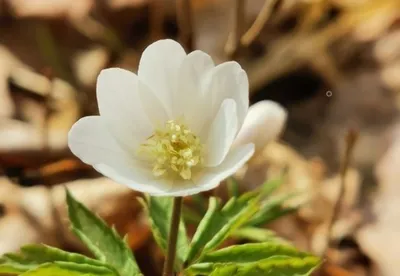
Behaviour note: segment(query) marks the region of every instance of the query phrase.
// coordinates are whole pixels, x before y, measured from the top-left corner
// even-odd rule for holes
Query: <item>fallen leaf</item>
[[[140,220],[136,220],[140,214],[140,206],[136,199],[137,193],[126,187],[118,184],[106,178],[80,180],[64,183],[50,189],[42,185],[27,188],[23,188],[12,183],[4,177],[0,179],[0,202],[4,207],[5,213],[0,219],[0,235],[2,239],[0,246],[0,255],[6,252],[16,251],[24,244],[41,243],[61,247],[65,246],[84,251],[83,247],[71,233],[69,229],[68,216],[65,201],[65,186],[69,189],[81,202],[94,212],[98,214],[109,223],[115,225],[118,230],[130,233],[128,237],[132,242],[131,246],[141,246],[149,236],[147,230],[138,224]],[[140,229],[141,235],[134,237],[133,229]]]
[[[6,2],[10,7],[12,11],[16,16],[21,17],[39,17],[56,18],[60,17],[81,18],[85,16],[89,13],[95,2],[92,0],[85,0],[75,1],[72,6],[70,0],[33,0],[35,1],[27,0],[6,0]]]
[[[379,186],[372,204],[367,205],[365,211],[365,220],[361,228],[357,231],[355,236],[363,252],[369,256],[376,267],[378,275],[383,276],[397,276],[400,269],[399,255],[400,251],[400,241],[398,238],[400,231],[400,203],[399,199],[400,195],[400,188],[399,184],[400,178],[400,127],[397,127],[393,133],[393,143],[377,164],[375,172]]]

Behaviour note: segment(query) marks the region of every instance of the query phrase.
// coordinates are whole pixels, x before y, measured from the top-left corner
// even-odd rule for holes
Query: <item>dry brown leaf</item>
[[[16,16],[21,17],[42,17],[55,18],[62,17],[77,18],[81,18],[85,16],[89,13],[95,2],[94,0],[83,0],[75,1],[72,5],[70,0],[6,0],[6,1],[11,8],[12,12],[14,12]]]
[[[399,253],[400,255],[400,241],[399,237],[400,229],[400,184],[400,173],[399,169],[400,165],[400,127],[397,127],[393,135],[393,143],[385,155],[377,165],[376,172],[379,188],[377,192],[372,205],[368,205],[365,211],[365,220],[364,224],[356,234],[356,237],[361,248],[371,259],[376,266],[378,276],[397,276],[400,270]]]
[[[118,184],[106,178],[102,178],[73,181],[49,189],[43,186],[24,188],[17,186],[5,178],[0,178],[0,203],[5,206],[5,215],[0,218],[0,235],[2,239],[0,246],[0,255],[6,252],[17,251],[23,244],[40,243],[56,246],[71,246],[81,250],[82,246],[70,232],[65,199],[65,186],[69,189],[73,195],[90,209],[101,216],[108,222],[114,224],[118,230],[136,235],[133,229],[141,229],[140,238],[147,239],[148,233],[142,224],[135,220],[139,214],[140,206],[135,198],[138,194],[126,187]],[[141,246],[145,240],[140,241],[136,238],[130,237],[132,246]]]
[[[400,72],[400,62],[396,62],[398,63],[391,64],[382,69],[381,73],[381,77],[386,84],[394,91],[400,91],[400,80],[399,76]]]
[[[349,18],[356,20],[360,20],[358,25],[356,27],[354,33],[357,39],[364,41],[374,40],[380,37],[385,31],[389,29],[398,18],[400,18],[400,2],[396,0],[373,0],[352,9]]]
[[[374,47],[374,54],[378,62],[379,62],[384,65],[386,64],[390,64],[396,62],[398,62],[400,58],[400,30],[395,30],[381,37],[376,43]]]
[[[0,100],[1,98],[0,105],[0,118],[8,118],[12,116],[15,110],[14,104],[12,100],[8,86],[8,78],[11,72],[14,68],[20,64],[16,57],[6,48],[0,44],[0,60],[2,61],[0,67]]]
[[[267,145],[262,153],[252,159],[237,175],[247,189],[253,189],[268,179],[279,176],[284,168],[288,169],[285,182],[278,192],[284,193],[300,192],[298,196],[288,202],[289,205],[301,205],[297,215],[281,219],[271,225],[279,233],[288,238],[303,249],[311,250],[315,253],[320,254],[325,250],[327,239],[327,227],[333,208],[338,196],[341,179],[338,174],[329,177],[325,176],[326,171],[325,164],[318,158],[307,160],[290,147],[279,142],[272,142]],[[345,194],[339,218],[333,226],[332,237],[337,240],[352,234],[360,222],[361,218],[358,207],[360,197],[361,181],[360,173],[354,169],[350,169],[346,175],[345,186]],[[304,232],[304,225],[309,226],[309,231]],[[287,228],[291,229],[289,233]]]
[[[50,198],[46,189],[42,187],[35,188],[31,188],[24,190],[12,183],[7,178],[0,178],[0,203],[4,205],[5,212],[4,216],[0,217],[0,234],[2,238],[0,245],[0,255],[10,252],[18,250],[22,245],[32,243],[45,243],[49,245],[59,246],[60,245],[55,234],[55,230],[56,226],[51,212],[52,210]]]
[[[351,8],[358,7],[361,5],[365,4],[372,0],[330,0],[333,4],[337,5],[342,8]]]
[[[114,9],[120,9],[132,7],[135,7],[143,5],[149,2],[149,0],[106,0],[107,5],[111,8]]]
[[[0,67],[0,94],[1,102],[0,111],[0,148],[2,162],[4,165],[4,158],[12,157],[15,160],[19,159],[6,155],[13,152],[36,151],[40,151],[47,147],[52,150],[57,151],[65,151],[67,146],[67,134],[73,123],[77,120],[79,111],[75,96],[76,92],[69,84],[60,79],[54,79],[52,85],[46,77],[35,72],[28,67],[5,47],[0,47],[0,56],[3,61]],[[16,87],[29,92],[23,93],[9,91],[9,79]],[[46,104],[50,105],[52,112],[49,119],[46,123]],[[15,117],[22,121],[11,119]],[[49,97],[50,90],[52,91]]]
[[[106,47],[95,46],[91,48],[83,51],[78,52],[73,59],[72,64],[73,69],[78,81],[85,87],[94,87],[98,75],[102,69],[106,67],[106,65],[110,58],[110,54]]]
[[[20,66],[17,71],[21,77],[12,79],[13,83],[22,88],[29,87],[33,89],[26,94],[15,93],[14,98],[18,107],[18,117],[25,121],[5,118],[0,121],[0,151],[3,163],[7,164],[10,160],[18,161],[17,155],[23,156],[26,153],[38,153],[31,160],[27,155],[23,163],[30,162],[39,165],[38,160],[45,160],[48,154],[63,153],[67,152],[67,134],[72,125],[79,117],[79,108],[75,96],[76,91],[65,81],[58,79],[54,80],[52,86],[52,94],[48,96],[50,89],[50,82],[42,76]],[[46,108],[51,109],[50,116],[46,115]],[[36,100],[38,96],[42,97],[40,102]],[[21,78],[25,75],[29,76],[26,78]],[[21,84],[18,80],[23,80]],[[43,153],[46,149],[47,154]]]
[[[320,273],[324,276],[360,276],[362,275],[357,275],[346,270],[338,266],[327,263],[327,264],[324,265],[322,269],[322,273]]]

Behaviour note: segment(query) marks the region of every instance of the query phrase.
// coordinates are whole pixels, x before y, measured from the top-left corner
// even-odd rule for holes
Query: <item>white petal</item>
[[[254,104],[250,107],[241,130],[240,130],[233,146],[250,143],[254,143],[256,151],[261,150],[265,147],[268,142],[277,138],[284,128],[287,117],[287,113],[285,109],[277,103],[269,100],[265,100]]]
[[[169,39],[160,40],[148,46],[144,51],[141,57],[139,65],[138,74],[139,78],[151,88],[163,104],[165,108],[170,115],[173,115],[173,111],[176,110],[175,98],[175,94],[178,88],[178,81],[180,81],[179,74],[179,69],[186,55],[185,51],[179,43]]]
[[[160,100],[148,86],[139,79],[138,84],[139,92],[142,105],[144,111],[154,127],[156,128],[163,127],[166,121],[170,119],[163,105]]]
[[[207,140],[205,144],[206,149],[207,153],[204,162],[205,166],[210,167],[214,167],[219,165],[223,161],[229,150],[236,136],[238,126],[236,108],[236,102],[231,99],[227,99],[222,102],[219,111],[211,125],[208,134]]]
[[[147,169],[140,166],[130,166],[132,167],[125,166],[116,168],[109,166],[105,164],[100,164],[93,166],[98,172],[120,184],[124,185],[136,191],[152,194],[154,193],[158,194],[168,190],[169,186],[165,187],[161,181],[155,179],[152,173],[151,169]]]
[[[124,69],[114,68],[102,70],[98,77],[97,84],[97,97],[100,114],[117,139],[126,146],[134,149],[147,137],[151,135],[153,131],[153,127],[145,113],[142,106],[138,91],[138,77],[133,73]]]
[[[207,97],[211,98],[211,113],[213,117],[218,111],[221,104],[224,99],[231,98],[236,101],[237,107],[238,125],[241,126],[246,116],[249,104],[249,85],[247,75],[246,73],[237,62],[232,61],[220,64],[210,71],[209,76],[203,80],[207,83],[205,86]]]
[[[129,151],[122,148],[108,130],[107,126],[100,116],[89,116],[81,119],[73,125],[69,133],[68,141],[71,151],[84,162],[93,166],[98,171],[105,176],[119,183],[141,192],[154,193],[159,193],[170,189],[170,184],[157,179],[153,175],[151,169],[138,160],[134,159],[132,155],[129,155]]]
[[[155,193],[151,195],[155,196],[187,196],[195,194],[216,188],[220,183],[223,180],[232,175],[246,163],[251,157],[254,153],[254,144],[249,144],[240,146],[230,151],[223,163],[217,167],[208,169],[196,179],[191,181],[187,181],[180,183],[175,183],[170,190],[160,193]]]
[[[204,120],[199,120],[199,114],[201,114],[208,108],[209,104],[202,88],[203,83],[203,79],[210,70],[214,67],[214,63],[211,57],[207,54],[198,50],[187,55],[187,56],[183,61],[180,69],[179,96],[180,105],[177,107],[181,110],[178,117],[183,115],[190,129],[196,133],[200,131]]]
[[[91,165],[102,163],[106,163],[112,165],[117,158],[122,155],[125,155],[125,151],[109,131],[103,119],[99,116],[89,116],[80,119],[73,125],[68,135],[68,145],[72,152],[84,162]]]

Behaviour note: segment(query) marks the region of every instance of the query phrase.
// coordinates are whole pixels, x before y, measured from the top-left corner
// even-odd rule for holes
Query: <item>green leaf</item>
[[[258,275],[267,276],[309,276],[315,268],[320,264],[319,258],[311,256],[303,257],[305,258],[297,257],[278,256],[265,259],[256,262],[244,263],[200,263],[192,265],[185,270],[185,275],[203,275],[226,276],[234,275],[237,276],[254,276]]]
[[[196,225],[201,221],[202,217],[196,212],[189,207],[187,206],[183,206],[182,213],[184,222],[189,223]]]
[[[195,194],[191,196],[191,198],[194,204],[195,209],[200,213],[203,214],[207,211],[207,199],[203,194],[199,193],[200,194]]]
[[[263,197],[267,197],[280,187],[284,181],[285,177],[285,173],[283,173],[281,177],[280,177],[265,181],[261,186],[260,189],[260,191]]]
[[[236,273],[238,269],[237,265],[233,264],[228,264],[230,265],[224,265],[217,267],[211,272],[210,276],[227,276],[236,275]]]
[[[227,183],[228,195],[230,197],[238,197],[239,195],[239,183],[232,177],[231,177],[227,179]]]
[[[206,254],[202,257],[201,262],[210,263],[238,263],[255,262],[264,259],[276,256],[281,256],[302,257],[309,256],[309,254],[299,251],[295,247],[285,244],[281,244],[273,242],[266,242],[262,243],[251,243],[239,245],[235,245],[224,248],[217,251],[211,252]]]
[[[263,228],[251,227],[242,227],[233,232],[231,236],[236,239],[242,239],[254,242],[261,242],[272,241],[282,243],[289,244],[287,241],[277,236],[276,233],[271,230]]]
[[[123,241],[115,230],[108,227],[105,222],[89,210],[82,204],[75,200],[71,194],[67,189],[67,200],[70,220],[72,224],[71,229],[92,252],[99,260],[115,268],[118,272],[120,276],[125,276],[142,275],[138,267],[131,251],[127,244]]]
[[[287,194],[279,196],[263,201],[261,206],[259,212],[246,223],[247,226],[261,226],[272,221],[273,220],[278,218],[286,214],[292,213],[292,212],[296,211],[298,207],[283,207],[284,202],[293,197],[299,194],[296,193],[290,193],[292,194]]]
[[[208,209],[205,215],[199,224],[195,233],[192,239],[188,254],[185,261],[188,263],[191,263],[195,257],[199,254],[205,245],[213,236],[208,230],[212,228],[212,224],[216,219],[219,206],[217,198],[211,197],[209,200],[209,204]]]
[[[22,256],[15,254],[11,253],[3,255],[0,259],[0,273],[15,274],[20,274],[20,273],[31,269],[37,267],[37,263],[28,260]]]
[[[151,227],[153,235],[157,243],[164,252],[165,253],[167,248],[168,238],[171,219],[173,204],[173,197],[151,197],[147,196],[145,203],[142,199],[141,202],[145,209],[148,214]],[[189,244],[186,232],[185,226],[181,218],[179,229],[177,244],[177,256],[176,261],[177,269],[181,268],[184,262],[184,258],[187,254],[189,248]]]
[[[232,232],[241,226],[258,211],[258,207],[259,197],[254,193],[247,193],[238,198],[232,198],[221,210],[216,198],[210,198],[208,210],[200,223],[194,236],[188,254],[185,261],[190,264],[197,258],[203,254],[212,250],[222,243]]]
[[[52,263],[47,263],[21,274],[21,276],[115,276],[116,274],[110,270],[104,267],[93,266],[86,264],[80,264],[61,262],[56,262]]]
[[[286,207],[278,206],[280,207],[273,208],[267,213],[262,217],[255,218],[255,220],[251,223],[258,222],[254,225],[263,226],[261,225],[266,225],[277,219],[278,219],[286,215],[292,214],[292,213],[296,212],[299,208],[298,206],[292,207]],[[256,219],[261,219],[258,221],[256,221]]]
[[[80,254],[67,252],[56,248],[44,245],[28,245],[21,248],[21,253],[28,259],[36,262],[40,264],[58,261],[71,263],[82,264],[89,264],[87,265],[106,267],[113,270],[113,266],[109,266],[105,263],[85,256]]]
[[[96,260],[92,259],[80,254],[75,253],[71,253],[52,247],[44,245],[28,245],[21,248],[20,253],[12,253],[4,255],[0,260],[0,272],[5,273],[19,274],[26,271],[37,268],[39,266],[47,263],[59,261],[64,262],[80,264],[86,264],[94,266],[105,267],[112,271],[114,271],[116,276],[118,275],[114,269],[106,264]]]

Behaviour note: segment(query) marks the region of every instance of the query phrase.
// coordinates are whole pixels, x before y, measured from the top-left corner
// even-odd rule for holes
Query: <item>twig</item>
[[[261,57],[250,65],[244,65],[246,72],[248,73],[250,86],[250,93],[256,91],[273,79],[288,72],[292,71],[301,66],[305,63],[310,61],[315,55],[325,49],[335,41],[351,31],[358,21],[350,20],[350,16],[346,15],[317,32],[308,34],[297,33],[288,35],[273,43],[270,47],[270,51],[265,55]]]
[[[256,38],[257,38],[272,14],[272,11],[274,7],[278,0],[266,0],[261,10],[253,24],[248,30],[241,38],[240,42],[242,47],[247,47],[253,43]]]
[[[163,276],[173,276],[173,272],[175,260],[177,243],[181,213],[183,197],[175,197],[174,199],[172,212],[171,223],[169,233],[167,252],[166,258],[164,263]]]
[[[244,31],[245,15],[245,0],[235,0],[234,3],[234,15],[233,28],[232,32],[229,36],[228,40],[225,47],[225,52],[228,57],[232,59],[236,58],[238,55],[240,51],[241,47],[241,42],[240,42],[242,35]]]
[[[358,137],[358,132],[353,129],[350,129],[347,134],[346,139],[346,147],[341,168],[340,173],[341,180],[340,182],[339,193],[333,208],[331,219],[328,223],[328,229],[326,239],[326,245],[323,256],[325,257],[330,244],[332,233],[332,229],[335,221],[339,218],[340,210],[345,192],[345,188],[346,174],[349,167],[350,160],[354,149],[354,147]]]
[[[163,37],[163,26],[164,22],[165,14],[164,0],[153,0],[151,1],[150,10],[150,36],[152,41],[155,41]]]
[[[195,48],[193,20],[193,11],[192,7],[191,0],[177,0],[177,4],[176,8],[177,12],[177,18],[179,30],[179,39],[182,44],[188,52],[192,52]]]

